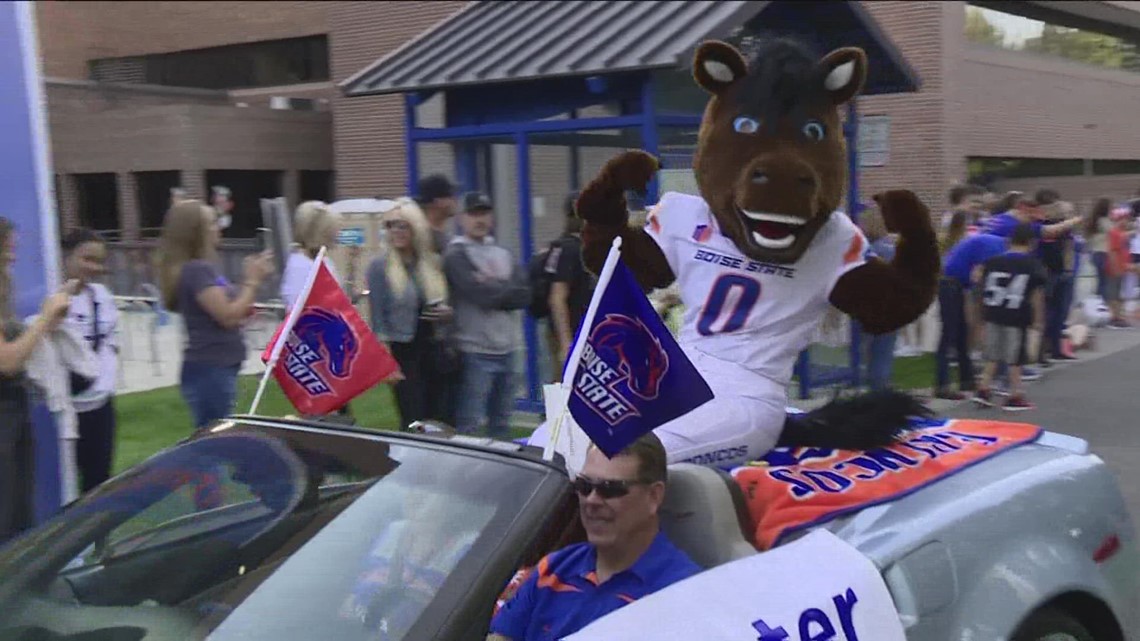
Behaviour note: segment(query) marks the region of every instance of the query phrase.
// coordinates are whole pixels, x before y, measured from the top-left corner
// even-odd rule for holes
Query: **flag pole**
[[[615,237],[594,289],[592,297],[581,325],[583,329],[579,333],[568,359],[568,366],[562,381],[563,386],[573,386],[580,360],[589,336],[589,328],[591,327],[602,297],[620,259],[621,235]],[[568,411],[568,397],[555,421],[549,438],[544,448],[543,455],[544,460],[551,461],[553,457],[554,447],[560,434],[561,428]]]
[[[281,353],[290,333],[307,301],[323,261],[326,251],[326,246],[321,246],[302,290],[288,314],[284,328],[279,334],[273,348],[250,409],[248,413],[254,416],[258,407],[268,381],[279,359]]]

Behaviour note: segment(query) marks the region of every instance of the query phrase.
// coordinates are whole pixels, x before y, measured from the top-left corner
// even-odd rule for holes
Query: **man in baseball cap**
[[[457,188],[447,177],[441,174],[432,174],[418,181],[415,197],[426,217],[432,230],[433,242],[437,253],[443,254],[452,237],[452,231],[448,221],[456,214],[457,202],[456,196]]]

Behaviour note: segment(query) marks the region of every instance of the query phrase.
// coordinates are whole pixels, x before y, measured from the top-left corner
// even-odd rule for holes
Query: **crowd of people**
[[[1136,272],[1140,250],[1134,230],[1140,213],[1140,198],[1115,205],[1110,198],[1099,198],[1086,214],[1053,189],[1042,189],[1032,195],[1014,191],[999,196],[974,185],[957,185],[949,193],[950,208],[942,217],[940,235],[943,267],[936,306],[940,325],[935,360],[934,397],[949,400],[970,399],[983,406],[995,406],[994,395],[1007,397],[1001,407],[1013,411],[1033,408],[1020,383],[1035,379],[1056,362],[1077,359],[1064,336],[1075,310],[1104,303],[1111,311],[1108,327],[1130,328],[1125,312],[1126,275]],[[1095,298],[1089,301],[1076,301],[1075,283],[1083,260],[1091,260],[1096,270]],[[889,362],[893,354],[882,350],[870,353],[870,361]],[[951,366],[957,367],[958,390],[951,388]]]
[[[106,480],[111,474],[115,426],[114,393],[118,368],[117,309],[110,290],[98,282],[105,269],[106,241],[89,229],[73,229],[60,242],[65,285],[45,298],[38,313],[21,319],[13,308],[13,285],[11,267],[16,258],[16,227],[8,220],[0,217],[0,417],[0,542],[33,525],[34,515],[35,452],[32,414],[37,404],[47,408],[59,428],[62,461],[59,482],[63,502],[68,502]]]

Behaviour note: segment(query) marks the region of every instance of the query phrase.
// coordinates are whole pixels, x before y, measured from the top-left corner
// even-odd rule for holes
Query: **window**
[[[329,203],[334,201],[333,172],[329,171],[309,170],[301,170],[300,175],[300,197],[301,201],[317,200]]]
[[[1094,175],[1127,175],[1140,174],[1140,160],[1093,160],[1092,162]]]
[[[177,170],[170,171],[135,172],[137,199],[140,217],[140,235],[144,238],[154,238],[159,236],[165,213],[170,208],[171,190],[181,185],[181,172]]]
[[[987,185],[996,180],[1015,178],[1030,178],[1084,175],[1084,159],[1013,158],[972,157],[968,159],[968,168],[969,180],[974,183]]]
[[[314,36],[192,50],[136,57],[93,60],[89,63],[91,79],[103,82],[144,82],[150,84],[211,89],[228,89],[276,86],[325,81],[330,78],[327,35]]]
[[[1136,42],[1092,31],[1073,28],[975,6],[966,6],[965,36],[968,41],[1014,51],[1021,51],[1063,58],[1100,67],[1140,72],[1140,51]]]
[[[260,200],[264,198],[276,198],[282,195],[282,171],[246,170],[206,170],[207,189],[217,186],[224,186],[230,188],[233,205],[231,225],[224,232],[225,238],[254,238],[258,227],[263,225]]]
[[[92,229],[102,231],[119,231],[119,220],[120,216],[116,173],[93,173],[91,174],[75,174],[77,197],[79,224]]]

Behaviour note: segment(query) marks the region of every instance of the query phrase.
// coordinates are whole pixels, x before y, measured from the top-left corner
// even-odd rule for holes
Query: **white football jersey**
[[[866,262],[868,243],[858,227],[843,212],[833,212],[798,262],[786,266],[755,261],[742,254],[730,239],[721,233],[717,221],[702,198],[670,191],[650,210],[644,227],[662,250],[674,272],[686,310],[679,341],[684,346],[739,365],[784,386],[790,383],[797,355],[809,345],[829,305],[828,297],[841,276]]]

